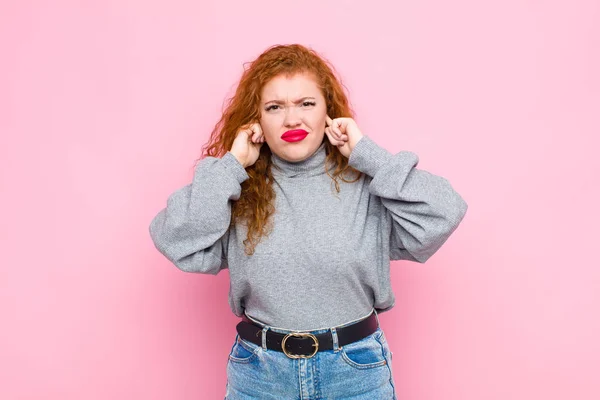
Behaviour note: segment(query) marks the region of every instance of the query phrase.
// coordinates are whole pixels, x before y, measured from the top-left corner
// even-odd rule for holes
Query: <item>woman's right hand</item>
[[[260,149],[265,141],[261,126],[257,121],[241,127],[237,133],[230,151],[245,168],[246,168],[254,164],[257,160],[260,153]]]

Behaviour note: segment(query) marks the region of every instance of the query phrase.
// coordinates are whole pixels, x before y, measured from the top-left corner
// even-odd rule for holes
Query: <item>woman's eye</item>
[[[302,106],[305,107],[315,106],[317,104],[314,102],[310,101],[306,101],[302,103]],[[278,105],[271,105],[267,107],[264,109],[267,111],[275,110],[280,106]]]

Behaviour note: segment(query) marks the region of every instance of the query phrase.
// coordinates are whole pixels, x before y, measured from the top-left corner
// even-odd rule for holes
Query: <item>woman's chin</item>
[[[321,144],[314,144],[303,141],[297,142],[290,142],[285,144],[281,150],[277,155],[287,161],[292,162],[299,162],[304,160],[312,155],[318,148]]]

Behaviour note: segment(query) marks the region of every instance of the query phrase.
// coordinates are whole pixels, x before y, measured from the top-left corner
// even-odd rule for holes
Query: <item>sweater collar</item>
[[[297,175],[310,176],[325,174],[325,169],[326,151],[325,142],[323,142],[312,155],[301,161],[295,162],[288,161],[278,156],[274,153],[271,153],[271,161],[275,168],[272,169],[272,173],[276,175],[282,175],[288,177],[293,177]]]

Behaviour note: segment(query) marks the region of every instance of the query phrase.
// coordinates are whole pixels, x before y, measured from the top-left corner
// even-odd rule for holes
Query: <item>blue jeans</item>
[[[289,333],[289,331],[271,327],[263,324],[263,341],[261,346],[243,339],[237,334],[229,356],[227,372],[226,400],[258,399],[263,400],[334,400],[350,398],[354,400],[396,400],[392,370],[392,354],[380,325],[372,335],[339,348],[336,330],[355,321],[337,327],[312,331],[313,334],[331,331],[334,345],[332,350],[320,350],[311,358],[289,358],[282,352],[266,348],[265,335],[268,329],[281,333]]]

